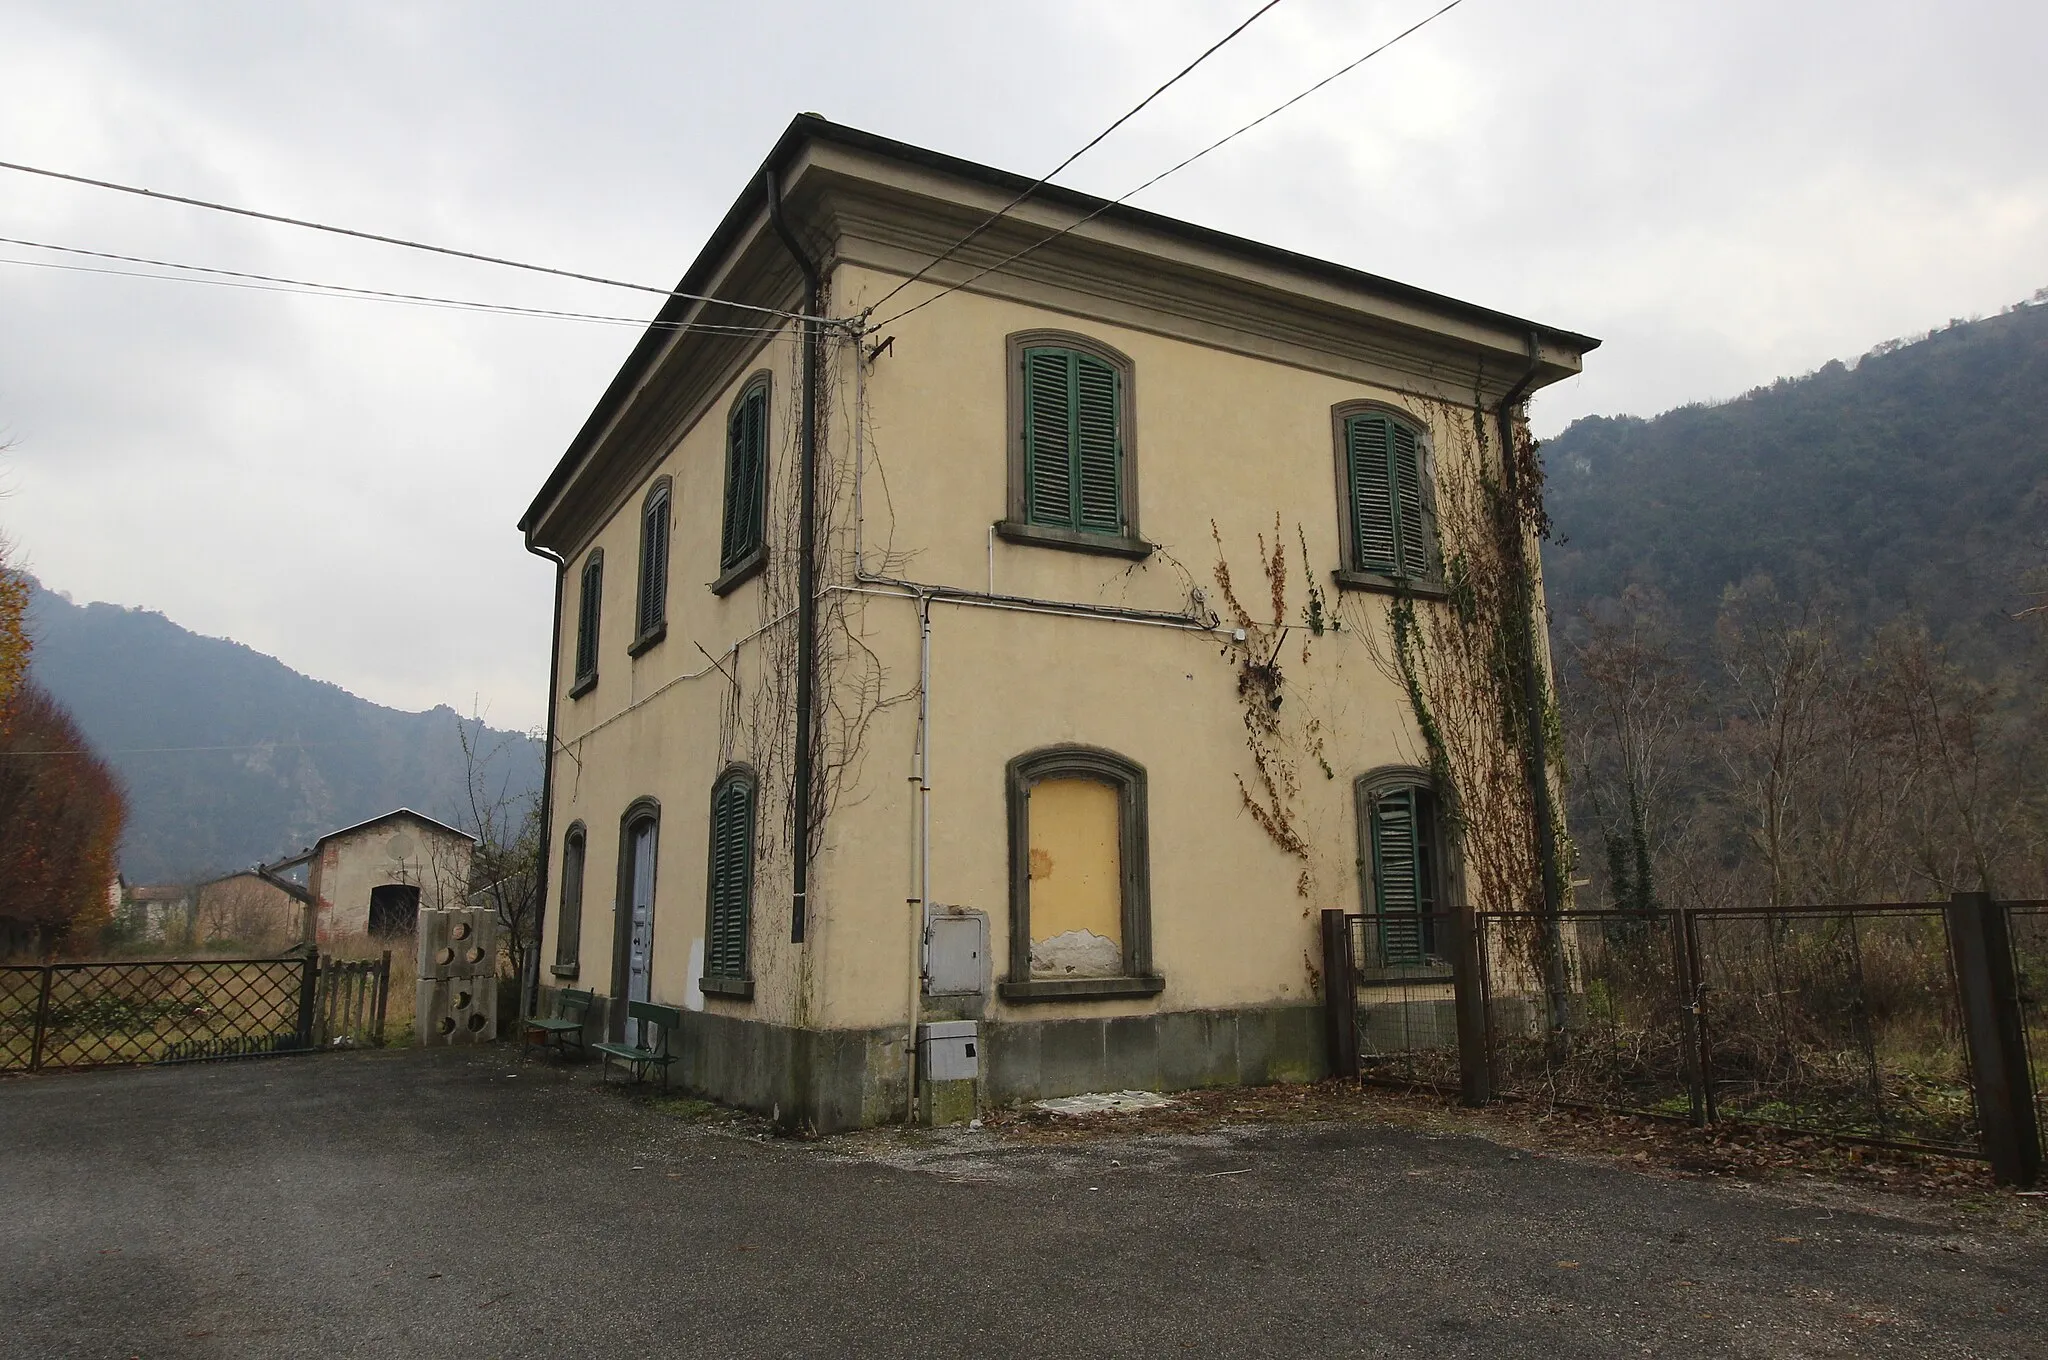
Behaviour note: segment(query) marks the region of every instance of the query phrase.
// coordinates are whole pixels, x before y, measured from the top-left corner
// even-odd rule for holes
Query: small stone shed
[[[475,837],[409,808],[401,808],[322,836],[302,858],[315,921],[315,939],[321,946],[362,936],[388,936],[412,933],[420,910],[458,907],[465,903]]]

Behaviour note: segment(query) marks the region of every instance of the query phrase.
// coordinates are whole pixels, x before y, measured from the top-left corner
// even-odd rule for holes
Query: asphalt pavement
[[[32,1357],[1197,1356],[2048,1356],[2048,1241],[2001,1227],[1968,1227],[1907,1200],[1856,1205],[1519,1152],[1486,1141],[1355,1122],[1025,1145],[986,1132],[787,1141],[598,1089],[593,1071],[475,1050],[344,1054],[0,1080],[0,1355]]]

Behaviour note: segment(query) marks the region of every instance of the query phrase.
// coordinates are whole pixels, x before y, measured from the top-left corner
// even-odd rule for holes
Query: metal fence
[[[1989,1156],[2003,1176],[2033,1177],[2048,1116],[2048,903],[1952,902],[1710,912],[1499,914],[1435,918],[1428,949],[1388,958],[1373,918],[1349,917],[1341,932],[1325,926],[1326,969],[1348,971],[1354,986],[1332,989],[1333,1031],[1353,1034],[1360,1077],[1462,1091],[1469,1101],[1508,1096],[1704,1122],[1731,1120],[1898,1146]]]
[[[260,959],[161,960],[0,966],[0,1072],[198,1061],[298,1052],[337,1041],[380,1043],[389,976],[389,955],[378,961],[338,961],[301,956]]]
[[[2021,1023],[2034,1095],[2037,1125],[2048,1140],[2048,901],[2012,904],[2007,911],[2015,969]]]

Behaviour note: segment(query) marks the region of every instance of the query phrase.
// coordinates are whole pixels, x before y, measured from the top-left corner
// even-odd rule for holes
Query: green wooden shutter
[[[1387,963],[1422,963],[1424,956],[1424,923],[1422,919],[1426,894],[1417,789],[1402,789],[1380,795],[1373,803],[1371,822],[1373,870],[1382,960]]]
[[[1074,360],[1075,498],[1075,527],[1088,531],[1116,534],[1123,533],[1118,376],[1112,367],[1086,355],[1076,354]]]
[[[597,668],[599,612],[601,604],[601,586],[602,564],[599,559],[587,563],[583,572],[576,647],[575,674],[579,680],[594,674]]]
[[[767,426],[767,392],[758,388],[746,401],[746,483],[744,551],[750,553],[763,543],[764,533]]]
[[[669,496],[665,493],[656,497],[644,510],[640,565],[638,634],[645,635],[665,620],[665,590],[668,574]]]
[[[1032,523],[1073,527],[1073,383],[1071,353],[1061,350],[1035,349],[1024,352],[1026,500],[1027,520]]]
[[[707,973],[713,976],[745,977],[747,932],[750,910],[753,826],[752,785],[744,778],[731,778],[722,783],[714,794],[712,815],[710,937],[707,943]]]
[[[1392,574],[1398,571],[1400,562],[1392,490],[1392,434],[1390,422],[1381,415],[1352,416],[1346,423],[1347,467],[1350,482],[1354,569]]]
[[[1400,575],[1419,577],[1430,575],[1430,558],[1425,516],[1419,443],[1415,432],[1404,425],[1390,422],[1390,446],[1397,552]]]

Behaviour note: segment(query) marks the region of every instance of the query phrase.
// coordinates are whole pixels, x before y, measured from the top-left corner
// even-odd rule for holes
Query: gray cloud
[[[2048,11],[2029,3],[1513,4],[1471,0],[1430,29],[1136,202],[1607,338],[1584,376],[1539,399],[1537,425],[1724,396],[1955,316],[1993,310],[2048,281],[2048,94],[2032,65],[2048,44]],[[11,6],[0,10],[0,156],[656,283],[672,283],[790,116],[801,109],[1028,173],[1053,164],[1248,11],[1251,4],[1138,2],[1112,6],[513,4]],[[0,521],[53,588],[162,610],[189,627],[232,636],[376,700],[411,707],[481,698],[499,723],[540,721],[548,569],[523,553],[511,524],[635,337],[632,329],[475,315],[0,266],[0,431],[14,439]],[[638,298],[7,175],[0,234],[377,287],[645,315]],[[1116,195],[1407,25],[1429,5],[1289,0],[1064,177],[1077,188]]]

